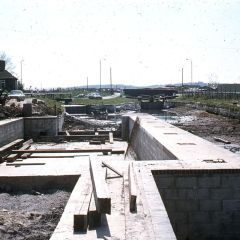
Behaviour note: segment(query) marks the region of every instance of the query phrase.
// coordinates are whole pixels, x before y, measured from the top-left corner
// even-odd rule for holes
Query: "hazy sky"
[[[185,59],[192,59],[193,67],[193,81],[214,81],[230,83],[240,83],[240,1],[232,0],[204,0],[164,0],[26,0],[0,0],[0,50],[9,55],[16,66],[15,71],[20,78],[20,63],[23,58],[23,81],[26,87],[32,86],[40,88],[61,87],[85,85],[87,76],[90,84],[99,84],[99,63],[101,58],[102,66],[102,84],[109,84],[109,68],[112,67],[113,84],[147,85],[175,83],[181,82],[181,68],[184,67],[184,81],[188,83],[191,79],[191,61]]]

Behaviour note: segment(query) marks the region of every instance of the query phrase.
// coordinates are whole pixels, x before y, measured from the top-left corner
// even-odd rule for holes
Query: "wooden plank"
[[[94,196],[94,195],[92,192],[91,198],[88,214],[88,223],[89,229],[94,229],[92,228],[100,227],[101,225],[101,213],[98,212],[96,206]]]
[[[70,134],[67,130],[65,131],[67,136],[70,136]]]
[[[118,175],[118,176],[123,177],[123,174],[121,173],[117,170],[105,162],[103,160],[102,163],[103,165],[111,170]]]
[[[214,140],[218,142],[221,142],[227,144],[231,144],[231,142],[227,140],[217,137],[214,137]]]
[[[6,160],[7,162],[11,162],[15,161],[18,157],[19,154],[9,154],[11,155],[7,156]]]
[[[1,147],[0,150],[0,154],[2,154],[6,152],[11,150],[17,146],[22,145],[22,144],[24,141],[24,139],[18,139],[14,141]]]
[[[132,163],[129,164],[128,173],[129,189],[129,198],[130,210],[131,212],[136,211],[136,205],[137,193],[136,182],[135,184],[134,174],[133,170]]]
[[[88,223],[88,212],[91,198],[92,192],[92,188],[91,183],[90,181],[86,183],[82,192],[81,193],[81,198],[78,199],[80,199],[78,205],[75,210],[74,212],[73,219],[74,217],[73,223],[74,231],[87,231]]]
[[[54,148],[48,149],[32,149],[20,150],[22,149],[16,150],[12,150],[13,153],[46,153],[77,153],[94,152],[112,152],[112,149],[110,148],[92,148],[86,149],[88,148],[80,149],[65,149],[61,148],[61,149]]]
[[[25,166],[40,165],[44,165],[47,163],[6,163],[6,166]]]
[[[82,141],[99,140],[108,140],[109,136],[107,135],[59,135],[61,136],[57,136],[55,137],[56,141],[58,139],[62,139],[68,141]]]
[[[26,159],[31,156],[31,153],[23,153],[21,156],[22,159]]]
[[[101,145],[102,143],[102,141],[96,141],[93,140],[89,141],[89,144],[92,145]],[[104,141],[104,143],[105,143],[105,142]]]
[[[107,185],[105,179],[103,170],[101,166],[101,162],[99,161],[90,160],[90,170],[93,188],[95,201],[97,209],[99,213],[104,213],[111,214],[111,199],[108,192]]]
[[[113,133],[111,131],[109,134],[109,140],[110,144],[113,144]]]
[[[23,141],[23,145],[31,145],[33,143],[33,139],[30,139],[24,142]]]

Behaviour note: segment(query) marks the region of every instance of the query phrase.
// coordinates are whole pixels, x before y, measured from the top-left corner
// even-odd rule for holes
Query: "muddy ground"
[[[45,240],[49,239],[55,228],[63,212],[65,206],[67,202],[71,192],[56,190],[50,190],[43,192],[19,192],[15,193],[9,192],[0,192],[0,239],[7,240]]]
[[[176,113],[180,118],[174,125],[201,137],[207,140],[216,144],[221,145],[233,152],[239,152],[240,148],[240,120],[236,119],[232,119],[218,115],[213,114],[200,110],[191,108],[187,106],[180,106],[167,110],[170,112]],[[222,142],[217,142],[214,137],[220,138],[230,142],[230,144],[226,144]],[[181,121],[181,117],[186,120]],[[183,117],[188,116],[187,119]]]

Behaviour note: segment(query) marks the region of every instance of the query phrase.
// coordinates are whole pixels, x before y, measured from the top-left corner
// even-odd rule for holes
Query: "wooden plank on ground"
[[[100,161],[92,160],[90,160],[90,169],[91,177],[93,188],[95,201],[97,209],[99,213],[104,213],[111,214],[111,199],[108,192],[107,185],[105,179],[104,173]]]
[[[11,155],[7,156],[6,160],[7,162],[11,162],[15,161],[18,157],[19,154],[9,154]]]
[[[218,142],[221,142],[227,144],[231,144],[231,142],[227,140],[217,137],[214,137],[214,140]]]
[[[128,173],[129,189],[129,198],[130,210],[131,212],[136,211],[136,207],[137,191],[136,184],[135,182],[133,168],[132,163],[129,164]]]
[[[18,139],[14,141],[13,141],[10,143],[5,145],[0,148],[0,154],[2,154],[13,149],[14,148],[20,145],[21,147],[22,143],[23,145],[24,139]]]
[[[92,192],[92,186],[90,181],[88,182],[87,182],[83,189],[81,193],[81,199],[79,196],[79,201],[78,205],[75,210],[73,217],[74,219],[73,223],[74,231],[87,231],[88,223],[88,214],[90,203]]]
[[[98,212],[96,206],[94,196],[94,195],[92,192],[91,199],[91,200],[88,213],[88,223],[89,229],[94,229],[92,228],[100,227],[101,225],[101,213]]]
[[[109,140],[110,144],[113,144],[113,133],[111,131],[109,134]]]
[[[21,156],[22,159],[26,159],[31,156],[31,153],[23,153]]]
[[[58,139],[62,139],[68,141],[82,141],[99,140],[108,140],[109,136],[107,135],[58,135],[60,136],[56,136],[55,139],[60,138]]]
[[[16,150],[12,150],[13,153],[47,153],[77,153],[94,152],[112,152],[112,149],[110,148],[104,148],[98,147],[100,148],[91,148],[87,149],[87,148],[82,149],[78,148],[72,149],[54,148],[44,149],[32,149],[20,150],[22,149]]]
[[[31,145],[33,143],[33,139],[30,139],[24,142],[23,141],[23,145]]]
[[[102,163],[103,165],[111,170],[118,175],[118,176],[123,177],[123,174],[117,170],[113,167],[106,163],[107,162],[102,161]]]
[[[70,136],[70,134],[67,130],[65,131],[67,136]]]
[[[44,165],[47,163],[6,163],[6,166],[25,166],[40,165]]]

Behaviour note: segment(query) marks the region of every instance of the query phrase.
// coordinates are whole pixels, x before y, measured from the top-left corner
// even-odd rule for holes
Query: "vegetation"
[[[184,96],[176,98],[174,101],[179,101],[187,103],[195,103],[197,102],[211,106],[221,107],[226,108],[238,108],[240,111],[240,100],[226,99],[210,98],[207,96],[200,96],[194,95],[196,96]]]
[[[117,97],[118,98],[106,99],[100,99],[102,100],[94,99],[89,99],[85,98],[73,99],[73,104],[81,104],[85,105],[102,104],[112,104],[116,105],[124,103],[134,102],[138,102],[137,101],[136,99],[127,98]]]

